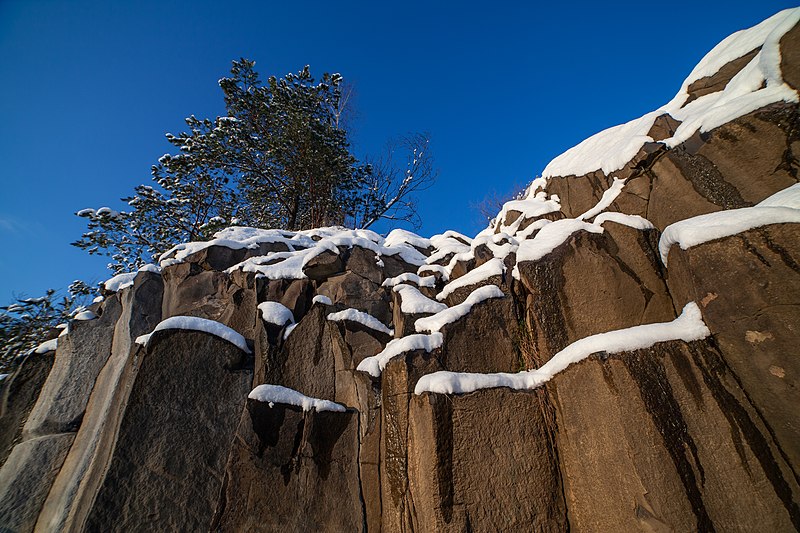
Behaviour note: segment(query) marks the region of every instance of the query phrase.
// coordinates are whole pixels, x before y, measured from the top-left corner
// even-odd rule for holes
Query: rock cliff
[[[229,227],[209,242],[181,244],[163,255],[159,264],[108,281],[104,300],[92,307],[97,319],[71,322],[68,332],[29,355],[0,386],[0,531],[790,531],[800,529],[800,184],[800,108],[800,10],[787,10],[722,42],[695,68],[672,101],[646,116],[597,134],[554,160],[521,198],[507,203],[487,229],[472,238],[451,231],[427,239],[399,229],[384,237],[369,231],[328,228],[298,232]]]

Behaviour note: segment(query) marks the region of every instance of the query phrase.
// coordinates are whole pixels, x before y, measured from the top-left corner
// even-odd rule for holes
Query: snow
[[[734,209],[710,213],[682,220],[666,227],[658,243],[662,262],[666,265],[670,248],[677,243],[684,250],[700,244],[766,225],[781,223],[800,223],[800,184],[795,184],[772,195],[753,207]]]
[[[543,227],[548,224],[552,222],[547,219],[540,219],[535,221],[524,229],[520,231],[516,232],[516,238],[520,241],[524,239],[528,239],[533,233],[543,228]]]
[[[378,255],[391,256],[397,255],[404,261],[415,266],[421,265],[425,263],[426,257],[414,247],[407,245],[384,246],[380,243],[384,240],[378,235],[373,233],[377,241],[361,236],[360,233],[366,230],[349,230],[326,238],[325,240],[333,244],[338,247],[348,247],[359,246],[363,248],[371,250]]]
[[[57,347],[58,342],[58,338],[54,338],[56,339],[51,339],[40,344],[35,348],[32,352],[36,354],[43,354],[51,351],[55,351]]]
[[[400,275],[392,278],[385,279],[381,285],[383,287],[393,287],[402,283],[411,282],[415,284],[419,287],[426,287],[431,288],[435,286],[435,276],[420,277],[419,275],[412,273],[404,273]]]
[[[284,342],[287,339],[292,332],[298,325],[296,322],[295,324],[288,325],[284,331],[283,338]]]
[[[391,247],[406,244],[425,250],[431,246],[431,241],[409,231],[400,229],[394,229],[387,235],[384,241],[384,246]]]
[[[586,231],[592,233],[603,233],[603,228],[599,225],[576,219],[562,219],[543,226],[533,238],[521,242],[516,257],[517,263],[525,261],[537,261],[550,253],[566,241],[572,235],[580,231]]]
[[[488,374],[468,373],[460,373],[441,371],[423,376],[416,384],[415,394],[419,395],[426,392],[445,394],[463,394],[486,388],[506,387],[519,390],[533,389],[545,383],[572,364],[580,361],[595,353],[603,352],[612,354],[648,348],[657,343],[678,340],[689,342],[703,339],[711,334],[703,321],[700,309],[693,301],[685,306],[681,315],[670,322],[641,325],[594,335],[578,340],[556,354],[539,369],[513,373],[492,373]]]
[[[449,275],[450,273],[446,266],[435,264],[427,264],[419,267],[416,274],[420,275],[424,272],[430,272],[439,273],[445,282],[449,280]]]
[[[287,324],[293,324],[295,321],[292,311],[279,302],[268,301],[259,304],[257,307],[261,312],[262,318],[265,322],[279,326],[284,326]]]
[[[106,290],[112,292],[118,292],[134,284],[134,280],[137,274],[135,271],[130,273],[123,273],[116,275],[102,283],[105,289]]]
[[[456,240],[466,244],[470,244],[472,240],[471,238],[461,233],[457,232],[453,230],[448,230],[443,233],[436,235],[430,238],[431,243],[435,246],[439,246],[437,241],[442,240]]]
[[[471,249],[470,245],[452,237],[442,238],[441,239],[434,236],[431,240],[434,246],[435,250],[426,260],[426,265],[433,265],[445,259],[448,255],[469,252]]]
[[[495,285],[488,285],[476,289],[467,297],[463,303],[445,309],[431,316],[418,319],[415,323],[415,329],[418,333],[439,331],[446,325],[454,322],[470,313],[473,306],[488,299],[495,298],[502,298],[505,296],[501,289]]]
[[[257,249],[261,243],[274,243],[279,242],[285,244],[290,251],[300,247],[304,248],[316,245],[311,237],[300,232],[296,233],[282,230],[252,228],[235,226],[224,229],[216,233],[211,241],[183,243],[175,246],[160,256],[159,263],[163,267],[181,262],[193,254],[213,246],[223,246],[234,250],[241,249]]]
[[[601,225],[607,221],[609,221],[628,226],[642,231],[646,230],[655,229],[654,225],[648,220],[638,215],[632,215],[616,212],[606,212],[596,216],[593,223],[596,225]]]
[[[100,303],[104,301],[105,299],[105,297],[101,295],[97,296],[92,300],[92,303]]]
[[[146,346],[149,342],[150,336],[157,331],[175,329],[187,330],[204,332],[216,336],[233,344],[248,354],[252,353],[244,337],[234,330],[216,321],[197,317],[185,316],[175,316],[160,322],[150,334],[138,337],[135,342]]]
[[[73,318],[74,320],[83,321],[92,320],[97,318],[97,315],[93,311],[89,310],[83,310],[75,315]]]
[[[356,369],[368,373],[374,377],[379,377],[384,368],[392,358],[403,353],[416,350],[424,350],[428,352],[432,351],[442,346],[443,340],[443,335],[437,332],[429,335],[421,334],[414,334],[390,341],[382,351],[376,355],[363,359]]]
[[[1,382],[8,378],[10,374],[6,373],[2,373],[1,375],[0,373],[0,382]]]
[[[408,314],[420,314],[424,313],[428,314],[437,313],[447,308],[447,305],[433,300],[422,294],[417,288],[410,285],[401,284],[394,287],[393,291],[399,294],[401,299],[401,312]]]
[[[800,223],[800,210],[786,207],[756,207],[733,209],[697,216],[674,223],[666,227],[659,241],[659,249],[662,261],[666,266],[669,251],[673,244],[679,244],[682,250],[717,239],[737,234],[752,229],[770,224],[787,223]]]
[[[328,248],[314,246],[314,248],[302,249],[297,251],[277,252],[262,256],[250,258],[226,270],[228,274],[240,268],[243,272],[254,272],[259,277],[275,280],[282,279],[302,279],[306,277],[302,268],[313,258],[327,250],[337,254],[339,250],[334,247]]]
[[[123,273],[116,275],[102,283],[103,287],[110,292],[118,292],[133,285],[138,272],[149,272],[157,274],[161,274],[161,269],[159,266],[152,264],[147,264],[139,268],[137,272]]]
[[[111,218],[115,218],[115,217],[119,216],[119,212],[112,209],[108,207],[102,207],[98,209],[93,213],[97,216],[107,216]]]
[[[580,176],[600,169],[605,175],[609,175],[613,172],[620,169],[634,157],[645,143],[653,141],[652,137],[647,135],[656,118],[664,112],[657,110],[623,124],[609,128],[590,137],[552,160],[545,168],[542,174],[544,178],[572,176]]]
[[[581,215],[576,218],[579,220],[583,220],[590,219],[607,209],[620,194],[625,184],[626,179],[614,178],[612,185],[609,189],[605,190],[599,202],[593,207]]]
[[[353,308],[349,308],[342,311],[333,313],[327,315],[327,320],[336,322],[341,321],[349,321],[359,323],[369,328],[386,334],[392,336],[394,332],[373,316],[365,312],[363,312]]]
[[[518,240],[504,232],[500,232],[492,235],[485,234],[476,236],[471,245],[471,251],[467,254],[459,254],[451,259],[448,267],[451,272],[457,261],[467,261],[475,258],[475,252],[479,247],[483,246],[489,249],[495,258],[504,259],[510,254],[516,251],[518,247]]]
[[[144,265],[138,269],[138,272],[149,272],[157,274],[161,274],[161,267],[158,266],[154,264],[149,263]]]
[[[780,53],[779,42],[782,36],[800,21],[800,7],[782,11],[753,27],[733,34],[714,47],[697,65],[685,80],[675,97],[661,108],[624,124],[601,131],[555,158],[548,164],[542,174],[543,178],[577,176],[600,170],[606,175],[622,168],[635,156],[645,143],[654,141],[648,133],[658,115],[668,114],[681,122],[673,137],[660,141],[670,148],[677,146],[698,131],[706,132],[762,107],[777,102],[798,102],[798,94],[784,83],[780,68]],[[727,85],[723,90],[705,95],[687,104],[689,86],[697,80],[712,75],[729,62],[760,47],[760,51]]]
[[[780,191],[761,201],[758,205],[758,207],[784,207],[796,209],[800,209],[800,183],[798,183]]]
[[[533,218],[560,211],[561,207],[560,202],[553,198],[548,199],[545,192],[541,191],[534,195],[524,199],[513,200],[505,203],[495,220],[501,225],[496,228],[505,228],[504,224],[507,217],[510,212],[515,211],[521,214],[515,222],[517,225],[523,220],[529,218]]]
[[[725,38],[712,49],[694,68],[684,82],[684,89],[699,79],[713,75],[729,62],[743,56],[762,45],[776,28],[791,19],[794,11],[790,9],[782,11],[748,29],[738,31]],[[791,29],[791,25],[780,33],[782,34]]]
[[[209,242],[236,248],[240,248],[249,242],[248,248],[258,248],[258,243],[270,239],[283,242],[289,247],[289,251],[269,253],[263,256],[252,257],[226,270],[229,273],[238,270],[257,273],[257,277],[271,279],[306,279],[303,269],[312,259],[325,252],[339,254],[339,248],[361,247],[376,253],[376,263],[381,267],[383,263],[381,256],[396,256],[415,267],[425,263],[426,257],[410,244],[403,243],[399,237],[395,237],[391,246],[385,245],[385,240],[378,234],[368,230],[351,230],[339,227],[318,228],[297,233],[274,230],[257,230],[250,228],[234,228],[240,231],[232,235],[245,238],[241,241],[226,239],[213,241]],[[162,257],[162,265],[188,257],[187,251],[196,251],[209,243],[191,243],[177,252],[174,259]],[[246,233],[242,230],[252,230],[255,234]]]
[[[314,410],[318,412],[324,411],[345,412],[346,408],[342,405],[331,401],[313,398],[306,396],[295,390],[278,385],[264,384],[256,387],[249,393],[248,398],[268,404],[271,409],[276,404],[281,404],[299,407],[306,411]]]
[[[332,305],[332,301],[331,300],[328,296],[322,295],[315,295],[312,300],[312,304],[316,304],[317,303],[327,305]]]
[[[462,276],[448,283],[437,296],[437,300],[442,301],[455,291],[460,288],[480,283],[494,276],[501,276],[506,272],[506,267],[503,261],[499,258],[493,258]]]
[[[667,147],[672,148],[686,141],[697,131],[706,132],[770,104],[781,101],[795,103],[799,101],[797,93],[786,84],[768,86],[762,89],[750,89],[754,86],[760,87],[765,80],[762,72],[751,66],[756,65],[760,58],[760,54],[728,84],[724,91],[708,94],[690,103],[685,108],[671,112],[675,119],[682,121],[672,137],[662,141]]]

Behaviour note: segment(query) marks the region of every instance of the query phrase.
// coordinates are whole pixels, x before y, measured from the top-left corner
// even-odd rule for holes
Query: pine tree
[[[133,209],[118,212],[109,208],[85,209],[76,214],[88,220],[88,230],[73,244],[91,253],[111,256],[110,267],[115,273],[134,270],[179,242],[206,240],[225,226],[238,225],[296,230],[333,225],[367,227],[381,219],[413,220],[416,215],[410,194],[429,185],[434,177],[426,136],[411,135],[400,144],[407,152],[407,166],[397,168],[393,163],[394,148],[374,164],[360,163],[352,153],[342,118],[348,104],[350,92],[344,93],[342,75],[325,73],[318,83],[311,75],[309,67],[281,78],[271,77],[263,84],[249,59],[234,61],[230,76],[220,79],[227,115],[213,120],[187,117],[188,131],[165,136],[177,150],[176,155],[165,154],[151,170],[154,186],[138,185],[133,196],[122,199]]]
[[[49,289],[44,296],[33,298],[17,298],[14,303],[0,308],[0,374],[13,368],[20,358],[31,351],[48,338],[53,338],[58,332],[56,326],[66,322],[82,309],[94,290],[81,281],[75,281],[70,286],[66,295],[60,296],[54,289]]]
[[[252,61],[243,59],[234,62],[230,77],[219,80],[224,93],[228,116],[220,125],[225,163],[230,173],[238,175],[238,187],[242,195],[243,211],[248,224],[263,227],[277,227],[292,230],[344,223],[346,217],[351,216],[369,168],[360,164],[350,152],[346,131],[339,127],[338,112],[342,103],[342,77],[338,74],[324,74],[320,82],[316,83],[307,66],[296,74],[291,73],[282,78],[270,77],[265,85],[260,82]]]

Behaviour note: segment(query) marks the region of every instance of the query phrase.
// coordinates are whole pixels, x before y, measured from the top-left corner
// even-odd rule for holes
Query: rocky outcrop
[[[357,412],[305,412],[297,407],[278,405],[272,407],[256,400],[249,400],[239,426],[226,470],[224,488],[212,531],[363,531],[365,526],[358,465],[359,432]]]
[[[139,348],[133,344],[136,338],[153,330],[161,319],[160,301],[164,290],[161,277],[148,271],[137,276],[131,289],[124,292],[118,296],[122,309],[114,329],[110,355],[94,384],[82,422],[66,458],[54,481],[37,522],[37,528],[45,530],[81,530],[89,507],[107,470],[118,435],[119,427],[138,368],[137,360]]]
[[[797,318],[800,314],[800,228],[797,224],[768,226],[684,250],[677,248],[670,252],[669,287],[677,301],[699,300],[704,307],[704,316],[725,362],[747,391],[750,400],[769,424],[782,451],[793,465],[800,465],[800,422],[796,410],[800,395],[790,376],[800,375],[800,362],[797,358]]]
[[[160,273],[151,267],[108,293],[94,321],[74,321],[53,354],[31,354],[1,385],[0,529],[12,531],[206,530],[221,531],[787,531],[800,529],[800,430],[797,350],[800,327],[800,188],[798,181],[800,10],[788,10],[733,38],[703,61],[671,102],[644,117],[594,136],[554,160],[522,197],[507,203],[489,227],[473,238],[449,231],[428,239],[400,230],[383,237],[370,231],[327,228],[297,232],[228,227],[207,243],[183,243],[162,256]]]
[[[554,400],[557,441],[572,528],[589,531],[624,530],[632,531],[689,530],[755,530],[788,531],[796,527],[798,487],[793,471],[796,467],[785,459],[772,436],[770,427],[736,381],[736,375],[726,368],[718,350],[706,342],[686,344],[675,342],[661,344],[651,349],[586,360],[558,375],[548,387]],[[615,497],[608,498],[608,484],[613,483]],[[597,413],[603,413],[603,424],[596,424]],[[747,491],[731,491],[729,487],[748,487]]]
[[[205,333],[168,330],[154,333],[146,351],[141,357],[140,367],[132,387],[104,479],[98,490],[85,524],[86,530],[101,531],[205,530],[209,528],[225,476],[225,468],[245,398],[252,385],[252,371],[248,356],[234,345]]]
[[[42,386],[52,367],[55,353],[54,350],[41,354],[33,353],[26,356],[21,362],[12,376],[4,381],[0,390],[0,466],[4,463],[14,446],[19,440],[23,426],[35,404]]]

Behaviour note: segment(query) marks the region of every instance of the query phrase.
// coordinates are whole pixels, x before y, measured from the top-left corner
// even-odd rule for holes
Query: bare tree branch
[[[414,204],[413,193],[427,189],[435,182],[438,172],[434,167],[430,148],[429,135],[422,133],[413,133],[394,141],[390,141],[383,156],[371,163],[372,169],[372,180],[360,219],[356,225],[362,228],[367,228],[381,219],[410,222],[414,225],[418,226],[418,217]],[[399,151],[405,159],[405,164],[401,167],[394,163]]]

